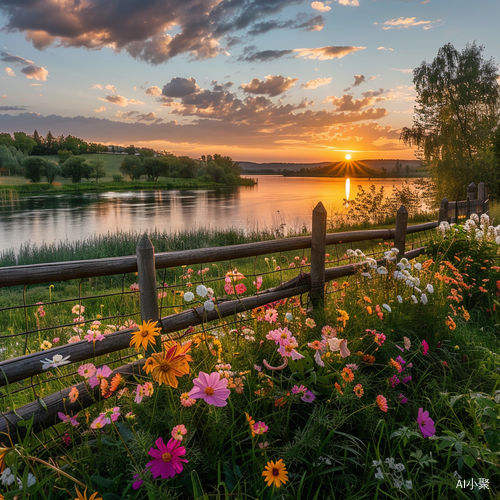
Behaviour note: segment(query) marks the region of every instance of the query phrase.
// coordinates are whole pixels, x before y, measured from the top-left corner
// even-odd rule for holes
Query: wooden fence
[[[141,316],[142,320],[159,320],[165,333],[172,333],[252,309],[282,299],[308,293],[314,307],[321,307],[325,299],[325,283],[355,274],[359,264],[350,264],[325,268],[326,246],[344,243],[353,243],[379,239],[394,240],[394,245],[399,251],[399,257],[413,258],[425,252],[425,245],[407,250],[407,235],[435,229],[441,221],[454,219],[451,215],[455,209],[455,220],[459,217],[456,213],[464,202],[467,214],[488,212],[487,190],[480,184],[480,197],[476,198],[470,185],[466,201],[452,204],[445,198],[441,204],[438,221],[415,225],[407,227],[408,213],[403,205],[398,210],[394,229],[380,229],[326,234],[326,211],[321,201],[312,212],[312,236],[282,239],[224,247],[206,248],[165,253],[156,253],[148,237],[144,235],[137,247],[137,252],[134,256],[9,267],[0,269],[0,287],[55,282],[71,279],[113,275],[138,271]],[[216,310],[207,313],[202,306],[159,318],[156,276],[157,269],[208,263],[311,248],[310,273],[301,272],[298,276],[276,287],[259,292],[254,296],[219,302]],[[0,387],[29,378],[44,372],[41,361],[57,354],[70,357],[71,363],[79,362],[120,350],[129,349],[131,334],[136,329],[127,329],[107,334],[105,342],[94,343],[82,341],[0,362]],[[3,413],[0,419],[0,433],[8,433],[14,441],[26,431],[26,427],[16,425],[21,420],[28,420],[34,416],[34,432],[39,431],[58,423],[57,413],[77,412],[93,404],[99,396],[97,391],[93,394],[88,394],[84,383],[77,385],[80,395],[79,399],[71,404],[67,399],[69,388],[19,408]],[[115,372],[127,376],[137,372],[141,361],[118,368]]]

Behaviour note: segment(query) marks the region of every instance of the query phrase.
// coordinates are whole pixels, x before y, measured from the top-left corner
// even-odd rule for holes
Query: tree
[[[169,175],[170,169],[170,162],[169,158],[165,157],[145,157],[142,162],[143,167],[143,171],[148,177],[148,181],[156,182],[160,176],[165,177]]]
[[[31,157],[27,157],[22,161],[22,165],[24,169],[25,173],[24,172],[25,177],[29,179],[33,183],[37,183],[41,181],[41,177],[43,174],[44,163],[44,159],[40,157],[32,156]]]
[[[131,181],[135,180],[139,180],[143,172],[142,166],[142,162],[140,158],[136,156],[126,156],[123,160],[120,166],[119,170],[125,175],[129,176]]]
[[[135,149],[134,145],[131,145],[123,150],[129,155],[135,155],[136,151],[136,147]]]
[[[92,169],[92,178],[96,178],[96,183],[98,183],[99,178],[105,177],[106,176],[106,172],[104,168],[104,164],[102,160],[92,160],[89,162]]]
[[[14,146],[15,145],[15,141],[14,140],[9,133],[0,133],[0,145],[10,146]]]
[[[74,156],[68,159],[64,162],[62,166],[61,171],[63,177],[70,177],[73,183],[80,183],[82,178],[90,179],[92,174],[92,166],[86,163],[85,158]]]
[[[26,156],[23,152],[19,151],[13,146],[7,146],[2,144],[0,147],[0,167],[3,171],[8,172],[8,175],[20,175],[22,169],[21,165],[22,161]]]
[[[52,184],[56,176],[61,174],[61,168],[55,163],[47,159],[43,159],[43,163],[41,171],[41,174],[46,177],[48,183]]]
[[[493,59],[486,61],[482,56],[483,47],[473,43],[460,52],[450,44],[441,47],[436,58],[430,64],[424,61],[414,71],[413,81],[417,95],[413,128],[403,127],[400,138],[405,144],[417,146],[417,156],[428,164],[435,183],[438,199],[446,195],[449,199],[464,198],[468,183],[482,181],[497,189],[495,169],[488,165],[492,157],[488,152],[493,130],[498,122],[500,114],[500,92],[497,80],[497,70]]]
[[[69,158],[73,156],[73,152],[65,149],[66,150],[58,150],[57,155],[58,153],[59,160],[59,164],[61,165]]]
[[[36,142],[24,132],[14,132],[15,141],[14,145],[18,150],[22,151],[27,154],[31,154],[32,150],[36,146]]]

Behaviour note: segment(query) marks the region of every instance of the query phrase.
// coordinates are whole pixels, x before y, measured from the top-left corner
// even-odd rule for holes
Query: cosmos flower
[[[421,432],[424,438],[433,436],[435,433],[434,421],[430,417],[428,411],[424,411],[423,408],[419,408],[417,422],[419,426]]]
[[[382,395],[378,395],[376,398],[376,402],[381,411],[386,412],[388,411],[387,399]]]
[[[164,479],[170,478],[182,472],[183,468],[183,463],[187,463],[189,461],[181,457],[187,453],[185,447],[180,446],[180,442],[174,439],[170,439],[166,445],[161,437],[156,440],[155,444],[158,449],[152,447],[148,453],[154,459],[147,463],[147,466],[150,470],[154,479],[160,477]]]
[[[55,354],[52,359],[47,358],[44,360],[39,361],[43,363],[42,368],[43,370],[47,370],[47,369],[59,367],[63,365],[71,363],[67,360],[71,357],[69,355],[65,357],[59,354]]]
[[[198,378],[193,380],[194,387],[189,394],[192,399],[202,399],[209,404],[220,407],[227,405],[227,399],[230,395],[230,391],[227,387],[228,382],[226,378],[220,379],[220,375],[217,371],[210,374],[210,375],[204,372],[200,372]]]

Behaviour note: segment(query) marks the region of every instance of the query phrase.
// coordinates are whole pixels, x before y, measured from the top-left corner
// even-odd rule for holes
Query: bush
[[[113,177],[113,182],[122,182],[123,180],[123,176],[119,174],[114,174]]]

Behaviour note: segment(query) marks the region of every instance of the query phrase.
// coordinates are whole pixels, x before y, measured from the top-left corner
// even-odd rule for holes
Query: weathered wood
[[[423,223],[417,225],[407,226],[407,230],[406,234],[411,234],[428,230],[433,229],[439,226],[439,222],[431,222],[427,223]]]
[[[398,259],[404,257],[405,253],[405,246],[407,230],[408,212],[403,204],[397,211],[395,234],[394,241],[394,247],[399,250]]]
[[[486,186],[484,182],[480,182],[478,185],[478,194],[477,198],[480,203],[483,204],[486,199]]]
[[[327,212],[323,205],[320,201],[313,210],[312,221],[311,263],[310,274],[311,281],[310,296],[312,304],[315,309],[322,306],[324,302],[325,272],[326,234]]]
[[[438,224],[439,224],[444,221],[448,221],[448,213],[449,205],[448,201],[446,197],[444,197],[441,202],[439,212],[438,220]]]
[[[27,429],[25,426],[18,426],[17,423],[22,420],[29,420],[33,417],[34,420],[33,431],[37,433],[62,421],[58,418],[58,412],[70,415],[75,415],[80,411],[92,405],[97,401],[101,399],[99,385],[88,393],[88,388],[84,382],[75,385],[79,393],[78,400],[74,403],[70,403],[69,398],[69,393],[72,388],[67,388],[43,398],[44,406],[39,401],[35,401],[16,409],[0,415],[0,435],[5,439],[5,434],[9,434],[14,444],[17,440],[17,432],[23,439]],[[125,378],[143,375],[140,371],[140,367],[146,360],[141,360],[120,367],[113,371],[113,375],[119,373]],[[107,406],[109,407],[114,406],[111,400]]]
[[[467,197],[466,204],[466,219],[468,219],[470,218],[471,210],[471,200],[468,198]]]
[[[466,198],[471,200],[476,199],[476,186],[474,182],[472,182],[467,188],[467,194]]]
[[[145,233],[138,244],[136,253],[137,257],[138,277],[140,300],[141,320],[146,322],[150,321],[158,321],[159,317],[158,296],[156,279],[155,258],[154,248],[146,233]]]

